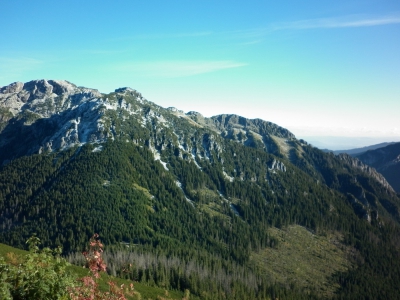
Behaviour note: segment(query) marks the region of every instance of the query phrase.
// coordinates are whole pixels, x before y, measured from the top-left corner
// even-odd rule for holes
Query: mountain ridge
[[[282,228],[291,225],[298,225],[318,235],[339,231],[346,246],[355,247],[363,259],[376,259],[381,252],[380,264],[385,266],[390,256],[386,246],[395,241],[394,234],[400,221],[400,200],[389,184],[372,168],[349,156],[337,157],[331,153],[325,153],[298,139],[289,131],[273,123],[257,119],[250,120],[236,115],[221,115],[207,118],[196,112],[185,113],[175,108],[164,108],[146,100],[138,91],[130,88],[118,88],[114,93],[105,94],[64,81],[37,80],[24,84],[13,84],[0,90],[0,241],[8,241],[14,245],[22,245],[26,236],[36,229],[44,243],[63,245],[66,252],[79,250],[92,232],[103,232],[105,242],[112,245],[133,243],[143,250],[179,257],[195,257],[197,261],[209,261],[208,265],[222,265],[223,272],[229,273],[229,268],[237,270],[252,269],[248,287],[239,282],[240,290],[246,290],[250,298],[267,289],[265,279],[251,265],[250,256],[261,258],[257,253],[268,247],[274,248],[278,239],[270,234],[270,227]],[[231,293],[231,282],[215,290]],[[171,279],[175,288],[192,279],[185,278],[179,285]],[[377,240],[386,247],[374,247]],[[381,272],[377,264],[373,272]],[[263,283],[258,287],[254,278]],[[191,288],[196,290],[196,284],[192,283]],[[144,277],[151,282],[154,277]],[[237,269],[232,262],[241,266]]]
[[[385,147],[392,144],[394,144],[397,142],[383,142],[385,143],[381,143],[363,147],[350,149],[346,150],[338,150],[320,149],[323,150],[325,152],[332,152],[335,154],[345,153],[353,156],[357,156],[362,154],[363,153],[368,151],[369,150],[374,150]]]
[[[249,147],[261,149],[278,157],[285,158],[295,164],[310,170],[310,174],[315,174],[316,165],[311,157],[303,158],[308,143],[296,139],[291,132],[273,123],[258,119],[247,119],[241,116],[224,114],[207,118],[196,112],[185,113],[175,108],[164,108],[145,99],[140,92],[128,87],[118,88],[115,93],[103,94],[94,89],[79,87],[67,81],[41,80],[23,83],[16,83],[0,88],[0,106],[3,110],[2,116],[12,113],[14,122],[6,128],[3,121],[0,144],[0,158],[3,164],[16,157],[36,153],[50,152],[88,143],[103,143],[108,139],[124,136],[126,140],[149,147],[157,159],[166,167],[167,162],[162,161],[162,151],[168,148],[175,147],[179,157],[185,157],[198,165],[197,159],[212,159],[211,153],[214,149],[220,154],[223,150],[219,138],[231,140]],[[355,158],[340,156],[341,160],[350,165],[373,177],[390,193],[394,193],[393,188],[375,169],[365,166]],[[8,157],[5,150],[10,143],[15,146]],[[136,132],[126,133],[134,129],[125,126],[128,119]],[[225,178],[233,178],[235,174],[224,171]],[[179,121],[189,122],[189,126]],[[138,137],[137,132],[144,130]],[[190,125],[196,125],[192,130]],[[245,178],[243,173],[239,178]],[[195,139],[192,134],[198,135]],[[321,173],[320,178],[325,180]]]
[[[81,139],[77,126],[85,116],[84,112],[97,109],[100,118],[105,110],[123,108],[131,113],[136,113],[128,110],[132,107],[128,103],[125,108],[123,103],[111,103],[107,97],[96,90],[79,87],[67,81],[41,80],[35,80],[24,84],[19,82],[0,88],[0,107],[4,110],[2,114],[3,124],[12,116],[16,116],[26,113],[28,116],[21,116],[26,126],[40,118],[49,118],[69,110],[65,120],[55,120],[61,130],[68,131],[64,133],[60,132],[52,137],[48,137],[38,152],[53,149],[53,140],[56,149],[75,144],[88,142],[88,136],[92,134],[98,135],[89,140],[93,142],[105,139],[94,131],[100,131],[101,124],[89,126],[82,131],[87,131]],[[185,117],[194,121],[200,126],[206,127],[227,137],[236,138],[238,131],[251,136],[259,134],[275,134],[279,137],[287,137],[294,138],[294,135],[287,130],[275,124],[258,119],[251,120],[235,115],[220,115],[205,119],[200,113],[194,112],[184,113],[173,108],[168,108],[179,117]],[[114,94],[133,94],[139,102],[149,104],[158,110],[164,109],[145,99],[135,89],[125,87],[116,89]],[[70,125],[76,128],[66,128]],[[262,124],[261,132],[257,132],[260,128]],[[89,116],[92,121],[94,116]],[[108,134],[113,131],[109,130]]]

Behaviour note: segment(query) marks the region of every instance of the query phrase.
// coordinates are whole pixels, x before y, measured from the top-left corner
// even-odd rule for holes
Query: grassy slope
[[[350,267],[351,249],[345,248],[340,242],[341,237],[337,234],[332,233],[325,236],[319,236],[315,235],[302,226],[290,226],[285,229],[270,228],[270,234],[278,238],[279,243],[276,249],[271,248],[267,248],[257,253],[253,253],[251,258],[263,271],[268,276],[275,282],[280,283],[285,285],[291,282],[295,282],[297,286],[309,290],[314,290],[324,297],[330,297],[339,286],[333,284],[330,280],[330,276],[338,271],[343,271]]]

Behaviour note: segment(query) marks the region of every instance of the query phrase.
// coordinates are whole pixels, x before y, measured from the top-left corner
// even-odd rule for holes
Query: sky
[[[233,113],[249,118],[260,118],[287,128],[299,138],[303,138],[318,146],[334,150],[362,146],[387,141],[400,141],[400,1],[396,0],[278,1],[249,0],[245,1],[207,0],[90,1],[2,0],[0,12],[0,87],[16,81],[25,82],[36,79],[62,79],[107,93],[126,86],[136,89],[147,99],[164,107],[173,106],[186,112],[197,111],[208,117],[223,113]]]

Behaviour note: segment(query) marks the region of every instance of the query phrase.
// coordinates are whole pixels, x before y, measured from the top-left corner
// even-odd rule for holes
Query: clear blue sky
[[[194,110],[208,116],[223,113],[235,113],[251,118],[260,118],[274,122],[291,130],[297,137],[320,136],[383,137],[389,141],[400,137],[400,0],[326,1],[265,1],[259,0],[237,1],[214,0],[158,1],[40,1],[4,0],[0,10],[0,87],[18,81],[25,82],[34,79],[64,79],[81,86],[95,88],[102,92],[109,92],[119,87],[128,86],[138,90],[149,100],[165,107],[174,106],[185,111]]]

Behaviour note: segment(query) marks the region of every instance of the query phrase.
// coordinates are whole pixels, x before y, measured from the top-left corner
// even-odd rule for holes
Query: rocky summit
[[[79,144],[101,142],[108,138],[124,135],[122,131],[117,131],[110,120],[109,113],[118,111],[122,119],[132,118],[139,122],[142,128],[151,125],[160,132],[165,128],[173,126],[174,119],[172,116],[185,119],[200,128],[207,128],[224,137],[237,140],[245,144],[262,143],[266,149],[273,149],[277,150],[282,139],[294,139],[294,135],[287,130],[272,123],[259,120],[250,120],[234,115],[222,115],[210,118],[204,118],[201,114],[194,112],[185,113],[173,108],[165,109],[144,99],[140,93],[130,88],[119,88],[109,95],[101,94],[97,90],[79,87],[66,81],[54,80],[36,80],[26,83],[17,82],[0,89],[1,127],[2,133],[1,146],[13,143],[17,137],[14,132],[17,127],[22,134],[26,133],[36,137],[33,141],[24,147],[22,154],[38,153],[63,149]],[[38,120],[47,124],[39,129],[35,125]],[[184,147],[178,143],[183,139],[176,131],[175,136],[179,137],[176,145]],[[14,122],[8,123],[12,118]],[[149,142],[158,143],[154,140]]]

